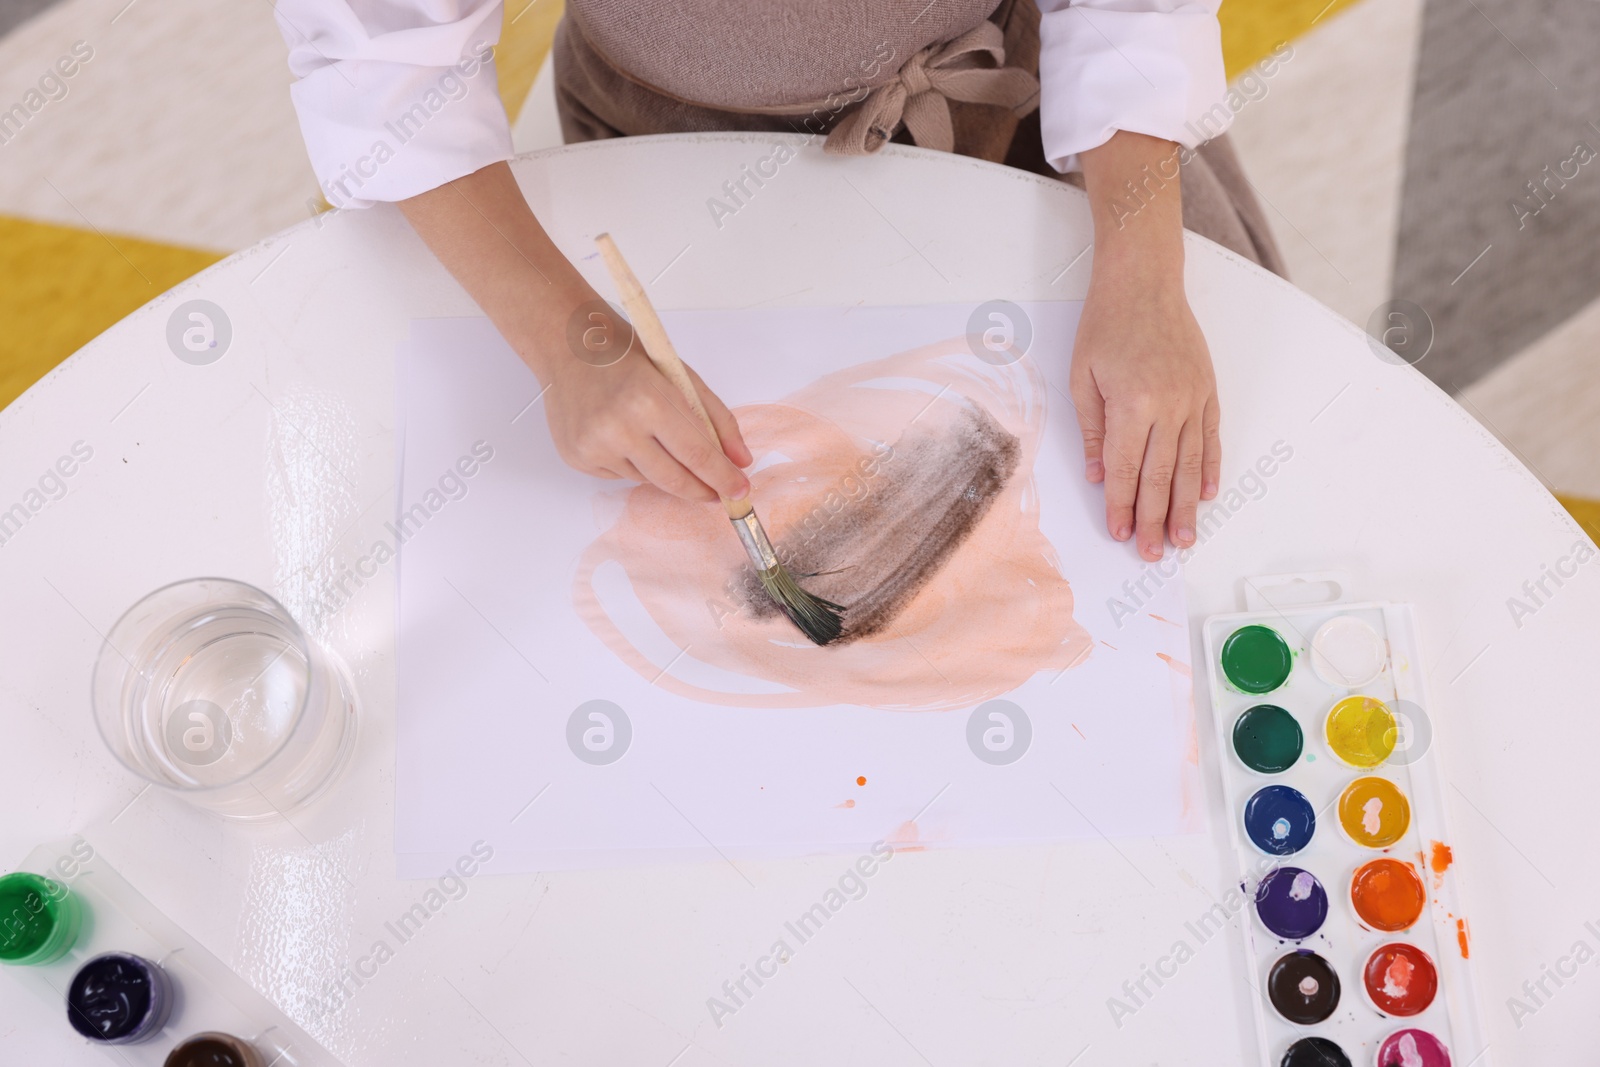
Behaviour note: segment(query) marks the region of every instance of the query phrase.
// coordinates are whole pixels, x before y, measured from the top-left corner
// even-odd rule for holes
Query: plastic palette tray
[[[28,988],[39,1000],[46,1015],[57,1020],[66,1040],[94,1046],[116,1063],[160,1066],[174,1046],[199,1031],[221,1031],[250,1042],[270,1067],[335,1067],[339,1062],[245,981],[150,904],[80,837],[36,847],[16,869],[43,875],[67,885],[80,899],[84,912],[83,928],[71,951],[48,966],[0,966],[14,983]],[[76,970],[88,958],[109,951],[131,952],[163,966],[174,988],[174,1006],[163,1030],[148,1040],[134,1044],[102,1045],[81,1037],[69,1026],[65,994]]]
[[[1442,777],[1423,690],[1422,663],[1409,604],[1328,602],[1271,609],[1258,592],[1259,584],[1247,583],[1254,611],[1209,617],[1202,634],[1228,808],[1230,839],[1240,863],[1241,917],[1263,1065],[1277,1067],[1295,1042],[1315,1036],[1336,1043],[1355,1067],[1376,1065],[1384,1041],[1401,1029],[1417,1028],[1434,1034],[1444,1045],[1454,1067],[1488,1067],[1471,980],[1468,933],[1458,885],[1459,871],[1442,850],[1443,871],[1435,871],[1435,842],[1449,846],[1441,794]],[[1357,914],[1350,897],[1353,874],[1363,865],[1382,856],[1412,864],[1428,893],[1422,917],[1402,932],[1371,929]],[[1362,973],[1375,949],[1395,941],[1421,949],[1438,969],[1438,991],[1424,1011],[1405,1017],[1386,1015],[1369,997]],[[1373,769],[1355,768],[1338,759],[1328,744],[1324,726],[1332,706],[1344,697],[1375,697],[1397,712],[1400,729],[1393,755]],[[1269,1000],[1267,979],[1274,963],[1297,950],[1309,950],[1324,958],[1338,975],[1340,996],[1331,1016],[1307,1026],[1288,1021]],[[1337,801],[1352,781],[1371,774],[1398,785],[1411,804],[1410,826],[1394,845],[1381,849],[1359,845],[1341,826]],[[1254,901],[1263,877],[1279,866],[1299,868],[1314,875],[1328,895],[1327,917],[1319,929],[1299,941],[1281,938],[1264,924]],[[1244,829],[1244,807],[1258,789],[1285,784],[1305,795],[1315,812],[1316,825],[1308,843],[1295,853],[1277,857],[1258,847]],[[1239,628],[1253,624],[1270,627],[1283,637],[1294,655],[1289,675],[1281,687],[1261,694],[1242,693],[1225,679],[1220,658],[1225,640]],[[1315,670],[1311,645],[1322,626],[1337,617],[1351,617],[1369,626],[1383,644],[1381,672],[1355,689],[1329,683]],[[1232,734],[1240,714],[1262,703],[1287,709],[1301,728],[1304,749],[1296,762],[1279,773],[1265,774],[1248,767],[1235,749]]]

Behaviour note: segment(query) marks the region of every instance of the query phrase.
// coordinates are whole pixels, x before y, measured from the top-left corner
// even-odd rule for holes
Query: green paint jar
[[[1222,670],[1229,683],[1239,691],[1250,694],[1264,694],[1279,688],[1288,679],[1293,663],[1292,653],[1287,643],[1277,631],[1264,625],[1252,624],[1239,628],[1225,641],[1221,653]]]
[[[64,883],[28,872],[15,872],[0,877],[0,963],[16,965],[44,965],[60,959],[75,943],[82,927],[83,907],[79,898]]]
[[[1275,705],[1261,704],[1250,708],[1239,716],[1233,728],[1232,741],[1237,757],[1249,768],[1262,774],[1277,774],[1289,769],[1298,761],[1303,752],[1304,739],[1301,727],[1288,711]]]

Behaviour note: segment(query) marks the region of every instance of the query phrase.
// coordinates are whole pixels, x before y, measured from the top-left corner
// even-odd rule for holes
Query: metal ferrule
[[[754,566],[760,571],[770,571],[779,567],[779,560],[771,543],[754,510],[743,517],[730,520]]]

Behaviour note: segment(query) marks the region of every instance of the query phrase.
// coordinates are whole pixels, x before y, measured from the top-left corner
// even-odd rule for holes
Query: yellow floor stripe
[[[1593,541],[1600,545],[1600,501],[1558,495],[1557,499],[1573,516]]]
[[[514,124],[550,49],[556,27],[564,8],[563,0],[508,0],[500,43],[494,50],[501,96],[510,120]]]
[[[1293,40],[1358,0],[1224,0],[1219,11],[1226,72],[1230,80],[1267,55],[1281,42]]]
[[[0,409],[7,405],[66,357],[132,311],[179,282],[222,258],[220,254],[79,229],[0,216],[0,320],[8,325],[0,339]],[[563,9],[563,0],[511,0],[496,57],[499,88],[509,116],[514,123],[548,53]]]
[[[219,254],[80,229],[0,216],[0,320],[8,324],[0,336],[0,407],[4,407],[65,358],[101,332],[180,281],[222,258]]]

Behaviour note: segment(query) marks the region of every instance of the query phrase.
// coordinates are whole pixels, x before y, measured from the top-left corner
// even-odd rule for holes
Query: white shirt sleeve
[[[1061,172],[1079,169],[1078,153],[1105,143],[1118,129],[1141,133],[1195,147],[1226,129],[1234,115],[1224,102],[1226,86],[1217,13],[1221,0],[1041,0],[1040,112],[1044,157]]]
[[[314,171],[326,198],[336,207],[363,207],[416,195],[512,156],[509,121],[499,96],[492,46],[500,39],[502,0],[276,0],[275,16],[290,51],[291,95]]]

